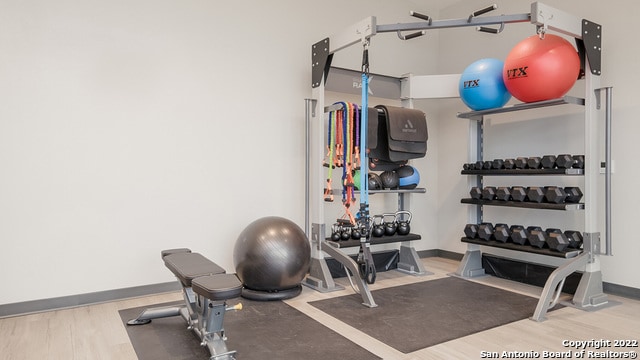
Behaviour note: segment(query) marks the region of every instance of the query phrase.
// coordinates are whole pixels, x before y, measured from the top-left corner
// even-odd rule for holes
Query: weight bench
[[[236,351],[229,351],[226,346],[223,323],[225,311],[242,309],[241,302],[232,307],[226,307],[226,300],[239,297],[242,291],[242,284],[235,274],[226,274],[224,269],[198,253],[192,253],[190,249],[182,248],[178,249],[162,250],[161,255],[166,267],[175,275],[181,284],[185,305],[170,306],[145,309],[137,318],[128,321],[126,325],[141,325],[150,323],[152,319],[176,316],[182,316],[187,323],[189,329],[194,331],[201,340],[201,346],[206,346],[211,354],[210,360],[234,360]]]

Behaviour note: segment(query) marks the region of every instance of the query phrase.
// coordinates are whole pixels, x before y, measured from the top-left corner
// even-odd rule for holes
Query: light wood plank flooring
[[[547,321],[539,323],[529,320],[523,320],[417,351],[410,354],[404,354],[326,314],[307,303],[311,301],[354,293],[345,278],[336,281],[345,286],[344,290],[328,293],[320,293],[305,287],[301,295],[286,302],[294,307],[384,359],[480,359],[483,351],[489,352],[518,351],[524,352],[537,351],[542,355],[542,351],[565,352],[574,349],[563,346],[562,340],[576,340],[583,341],[595,339],[615,340],[620,339],[640,340],[640,301],[613,296],[608,296],[616,305],[590,312],[567,308],[549,313]],[[183,299],[179,292],[174,292],[81,307],[8,318],[0,319],[0,359],[117,359],[122,360],[137,359],[117,310]],[[412,276],[393,271],[379,273],[377,282],[371,286],[371,290],[445,277],[456,269],[459,262],[440,258],[423,259],[426,269],[435,274],[426,276]],[[475,281],[536,297],[541,293],[539,288],[492,277],[483,277]],[[586,350],[640,351],[639,348],[607,348],[598,350],[590,347]]]

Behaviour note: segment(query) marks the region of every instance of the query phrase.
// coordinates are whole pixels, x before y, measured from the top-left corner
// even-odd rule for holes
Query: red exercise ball
[[[537,34],[527,38],[516,45],[509,53],[504,63],[503,79],[507,89],[514,97],[523,102],[534,102],[559,98],[565,95],[573,86],[579,76],[580,68],[580,60],[576,50],[570,42],[561,37],[547,33],[542,39]]]

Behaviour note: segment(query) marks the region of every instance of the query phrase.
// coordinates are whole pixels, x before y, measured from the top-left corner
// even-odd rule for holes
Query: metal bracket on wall
[[[589,62],[590,68],[593,75],[601,75],[601,66],[602,26],[596,23],[583,19],[582,22],[582,37],[584,44],[587,58]]]
[[[328,73],[331,63],[332,58],[332,54],[330,54],[330,40],[328,37],[312,45],[312,88],[319,87],[324,76],[325,82],[327,77],[323,75]]]

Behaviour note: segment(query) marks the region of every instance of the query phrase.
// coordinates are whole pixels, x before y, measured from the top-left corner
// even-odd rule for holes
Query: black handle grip
[[[499,29],[486,27],[478,27],[477,30],[483,32],[495,34],[499,33]]]
[[[410,15],[417,18],[427,21],[430,21],[430,17],[427,15],[422,14],[417,12],[411,11],[410,10]]]
[[[419,32],[412,33],[404,36],[404,40],[409,40],[418,37],[422,36],[426,33],[423,31],[417,31]]]
[[[473,14],[474,17],[477,16],[487,13],[496,9],[497,9],[497,4],[494,4],[482,9],[476,10]]]

